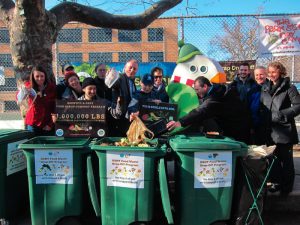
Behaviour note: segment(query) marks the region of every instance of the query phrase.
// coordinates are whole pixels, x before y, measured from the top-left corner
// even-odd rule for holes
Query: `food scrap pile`
[[[129,138],[121,138],[120,141],[116,142],[112,142],[108,143],[109,142],[104,142],[99,145],[104,146],[119,146],[123,147],[127,146],[134,147],[134,146],[141,147],[151,147],[151,144],[145,142],[143,143],[132,142],[131,144],[128,139]]]
[[[151,140],[154,136],[153,132],[152,132],[148,129],[146,127],[142,121],[141,121],[137,116],[131,124],[128,131],[127,132],[127,138],[121,138],[121,140],[112,144],[115,146],[129,146],[134,147],[132,146],[143,147],[151,147],[151,145],[150,144],[146,142],[146,138],[145,133],[146,132],[150,133],[151,139],[150,137]],[[107,145],[113,145],[110,143],[103,143],[101,144],[102,146]]]
[[[118,142],[113,143],[116,145],[114,146],[130,146],[145,147],[149,147],[149,144],[145,143],[131,142],[127,139],[129,138],[120,138],[122,139]]]

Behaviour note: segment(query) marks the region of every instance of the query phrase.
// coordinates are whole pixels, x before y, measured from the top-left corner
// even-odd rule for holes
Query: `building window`
[[[0,91],[17,91],[17,87],[16,78],[5,78],[4,81],[3,80],[0,84]]]
[[[140,42],[141,40],[141,30],[119,30],[118,33],[118,38],[119,42]]]
[[[163,28],[148,28],[148,41],[151,42],[156,42],[163,41],[164,37],[163,30]]]
[[[0,66],[7,67],[13,67],[12,58],[10,54],[0,54]]]
[[[15,111],[19,110],[19,106],[17,105],[16,101],[4,101],[4,111]]]
[[[149,52],[148,55],[148,61],[151,62],[164,62],[164,53],[162,52]]]
[[[60,29],[57,40],[59,42],[66,42],[71,43],[82,42],[82,30],[80,29],[62,29],[61,31]]]
[[[9,31],[6,29],[0,29],[0,43],[10,43]]]
[[[92,63],[105,63],[112,62],[112,53],[108,52],[104,52],[106,53],[89,53],[89,62]]]
[[[120,52],[119,55],[119,62],[126,62],[132,59],[134,59],[138,61],[138,62],[142,62],[142,53],[140,52]]]
[[[89,29],[89,42],[112,42],[112,30],[110,29],[94,28],[93,29]]]
[[[58,56],[58,61],[60,65],[63,65],[67,63],[82,63],[82,53],[59,53]]]

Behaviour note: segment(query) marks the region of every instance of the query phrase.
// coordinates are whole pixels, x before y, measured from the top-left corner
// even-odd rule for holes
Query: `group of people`
[[[78,75],[74,70],[74,66],[67,64],[62,67],[62,72],[64,76],[64,80],[57,84],[51,81],[45,70],[39,66],[32,69],[30,76],[30,80],[25,83],[27,95],[20,95],[20,91],[17,96],[17,102],[24,101],[25,96],[28,103],[28,107],[25,116],[25,126],[28,130],[32,131],[37,135],[54,135],[54,122],[56,121],[55,104],[55,100],[83,100],[87,101],[96,100],[104,100],[107,110],[106,120],[109,125],[107,131],[109,136],[125,136],[130,124],[130,120],[139,114],[139,105],[145,101],[168,102],[168,96],[165,89],[165,84],[163,80],[163,70],[159,67],[153,68],[150,73],[144,74],[141,78],[140,84],[141,88],[138,91],[135,84],[135,76],[138,70],[138,62],[132,59],[125,64],[123,73],[119,73],[119,78],[113,86],[109,88],[105,83],[105,78],[109,71],[106,65],[102,63],[97,64],[95,68],[96,78],[87,77],[81,83]]]
[[[286,195],[292,191],[294,182],[295,172],[293,161],[293,144],[298,144],[298,136],[294,118],[300,114],[300,96],[295,86],[291,84],[290,80],[287,76],[286,68],[279,62],[270,62],[267,68],[260,66],[254,70],[254,80],[250,74],[250,67],[248,63],[241,64],[239,72],[231,83],[227,85],[217,84],[212,84],[204,77],[198,77],[194,83],[194,88],[199,97],[199,101],[203,103],[199,107],[193,110],[188,114],[177,121],[170,121],[166,126],[171,130],[177,127],[197,124],[197,128],[201,125],[204,131],[213,131],[249,144],[262,145],[277,145],[273,153],[277,158],[276,162],[271,172],[270,178],[271,184],[268,189],[272,192],[280,191],[282,195]]]
[[[212,84],[207,78],[200,76],[194,82],[194,89],[199,98],[200,105],[178,121],[171,121],[166,125],[170,131],[176,127],[192,125],[193,130],[212,131],[249,144],[262,145],[277,145],[274,153],[278,160],[272,171],[271,178],[272,184],[269,191],[276,191],[280,190],[282,194],[287,194],[292,191],[295,173],[293,161],[293,145],[299,142],[294,118],[300,113],[300,96],[295,86],[291,84],[286,72],[286,68],[279,62],[271,62],[267,68],[260,66],[254,70],[254,80],[250,74],[250,67],[248,63],[241,64],[237,75],[230,84]],[[33,68],[26,86],[28,90],[28,108],[25,117],[26,128],[38,135],[53,135],[55,118],[55,100],[83,100],[88,101],[92,100],[105,99],[107,110],[108,136],[125,136],[131,121],[139,115],[139,104],[147,101],[162,102],[169,102],[169,98],[166,92],[162,69],[158,67],[153,68],[151,72],[143,75],[140,82],[140,91],[135,86],[135,76],[138,70],[138,63],[134,58],[125,64],[123,73],[119,73],[119,78],[111,88],[107,87],[104,81],[108,71],[107,66],[102,63],[96,65],[95,71],[98,76],[85,78],[81,84],[72,64],[66,64],[63,68],[64,80],[57,85],[48,79],[49,77],[45,70],[39,66]],[[18,93],[18,101],[22,100]]]

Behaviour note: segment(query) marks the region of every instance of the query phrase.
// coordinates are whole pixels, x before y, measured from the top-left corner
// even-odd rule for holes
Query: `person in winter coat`
[[[283,195],[286,195],[292,191],[294,182],[295,172],[293,161],[293,144],[298,144],[298,136],[294,118],[296,116],[300,114],[300,96],[295,86],[290,83],[290,79],[286,75],[286,68],[279,62],[271,62],[268,66],[268,73],[270,81],[269,84],[262,87],[261,97],[261,101],[267,113],[268,123],[267,144],[270,145],[276,144],[276,148],[273,155],[277,156],[277,162],[273,167],[270,178],[272,183],[272,185],[269,190],[273,192],[280,190]]]
[[[201,90],[197,90],[197,94],[202,92],[202,94],[204,101],[199,107],[193,110],[185,116],[177,121],[171,121],[167,124],[167,128],[171,130],[177,127],[183,126],[184,127],[189,125],[196,124],[202,125],[203,121],[210,119],[214,119],[219,127],[221,134],[235,139],[238,141],[242,141],[248,144],[249,140],[250,128],[248,115],[247,110],[241,102],[238,95],[236,95],[236,92],[230,89],[226,89],[225,85],[215,84],[212,85],[206,77],[200,76],[195,81],[195,83],[199,82],[198,86],[199,86]]]
[[[28,102],[28,110],[25,119],[25,123],[27,130],[31,131],[40,136],[43,135],[54,135],[54,124],[52,120],[51,114],[55,112],[55,98],[56,100],[55,84],[49,81],[47,77],[48,77],[46,72],[43,67],[39,66],[33,67],[30,76],[30,83],[32,88],[36,94],[35,95],[29,95]]]
[[[112,122],[111,126],[113,126],[115,131],[115,136],[124,137],[126,136],[126,133],[130,125],[128,111],[128,106],[132,99],[134,93],[136,92],[137,88],[136,88],[134,80],[135,80],[135,76],[138,70],[138,63],[135,59],[130,59],[126,64],[124,68],[124,73],[119,73],[119,78],[116,83],[113,87],[112,94],[112,101],[115,105],[118,102],[120,102],[122,113],[121,117],[117,120]]]
[[[270,82],[267,78],[267,70],[265,67],[261,66],[257,66],[254,71],[254,75],[257,85],[255,88],[251,89],[248,95],[248,101],[249,105],[248,106],[251,113],[252,123],[252,128],[251,132],[252,138],[252,143],[250,144],[259,145],[263,145],[266,143],[266,139],[265,135],[266,131],[266,124],[265,126],[266,120],[264,110],[261,106],[260,99],[261,94],[261,90],[263,86],[268,84]]]
[[[167,103],[169,102],[169,98],[167,93],[166,90],[166,86],[163,80],[163,70],[159,67],[155,67],[151,70],[151,74],[154,78],[154,84],[153,89],[157,94],[162,102],[166,102]]]
[[[67,86],[65,79],[61,81],[56,85],[56,98],[60,100],[62,99],[62,96]],[[72,64],[68,63],[66,63],[66,64],[62,66],[62,73],[65,77],[66,73],[70,72],[74,72],[74,66]]]
[[[107,110],[112,117],[118,120],[122,113],[121,108],[119,101],[115,104],[111,102],[106,99],[101,98],[96,94],[97,92],[97,88],[96,83],[94,79],[90,77],[86,78],[85,78],[82,84],[82,89],[84,94],[77,100],[81,100],[91,101],[96,100],[105,100],[106,106],[107,106]]]
[[[95,72],[97,76],[93,79],[96,81],[97,91],[97,96],[104,98],[110,101],[112,100],[112,89],[107,87],[105,83],[105,79],[107,71],[106,65],[103,63],[98,63],[95,68]]]
[[[159,97],[155,91],[153,90],[154,80],[154,76],[150,74],[144,74],[140,82],[141,88],[141,90],[136,91],[133,95],[133,97],[128,107],[128,113],[130,116],[130,121],[132,121],[135,116],[138,116],[139,112],[139,106],[144,103],[151,101],[158,103],[162,102],[159,98]]]
[[[70,72],[66,72],[65,77],[66,88],[61,97],[62,100],[77,100],[83,94],[81,85],[79,79],[78,75],[73,71],[68,71]]]
[[[259,101],[260,97],[259,96],[260,90],[259,86],[256,82],[252,77],[250,71],[250,67],[249,63],[246,62],[242,64],[241,63],[238,73],[234,79],[229,85],[230,90],[231,89],[235,89],[237,92],[242,102],[247,107],[249,116],[250,116],[251,120],[251,134],[252,138],[250,139],[254,139],[253,135],[254,137],[255,128],[258,118],[258,114],[256,110],[259,106],[260,102]]]

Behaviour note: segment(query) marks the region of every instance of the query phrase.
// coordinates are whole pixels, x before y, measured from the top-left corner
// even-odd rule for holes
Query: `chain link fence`
[[[96,28],[78,23],[70,25],[60,31],[57,41],[53,49],[54,60],[53,62],[55,74],[61,74],[61,66],[67,62],[78,63],[86,62],[93,63],[102,62],[106,63],[113,62],[125,62],[132,58],[136,59],[140,62],[176,62],[178,53],[177,42],[182,39],[187,43],[195,45],[205,55],[218,61],[231,61],[256,60],[256,65],[266,66],[270,61],[279,60],[286,66],[289,75],[292,81],[300,81],[300,56],[262,57],[258,57],[258,28],[259,24],[258,19],[268,16],[288,16],[281,14],[274,15],[245,15],[241,16],[237,15],[189,17],[171,17],[159,19],[160,23],[154,27],[150,26],[142,30],[136,30],[132,31]],[[13,75],[11,55],[0,50],[0,65],[11,72],[0,73],[0,120],[15,119],[21,119],[15,100],[17,88],[17,83]],[[9,46],[9,37],[7,28],[0,28],[0,46]]]

